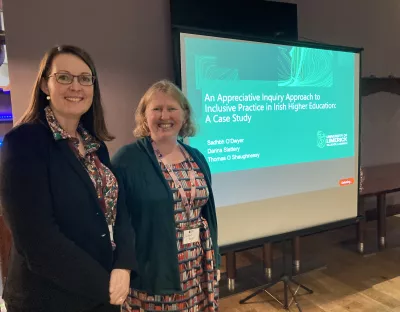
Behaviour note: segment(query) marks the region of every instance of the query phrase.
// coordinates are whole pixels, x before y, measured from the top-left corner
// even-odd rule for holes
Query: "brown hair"
[[[196,128],[193,121],[193,115],[191,106],[187,98],[182,92],[175,84],[168,80],[161,80],[152,85],[145,93],[142,97],[136,110],[135,114],[135,118],[136,126],[133,132],[135,136],[139,138],[149,136],[150,132],[145,117],[146,108],[151,101],[154,94],[158,92],[164,93],[170,96],[179,103],[185,114],[185,120],[181,129],[178,135],[183,138],[188,137],[194,136],[196,132]]]
[[[49,103],[46,98],[47,96],[41,89],[41,84],[43,79],[47,80],[54,59],[57,55],[64,54],[70,54],[78,57],[89,66],[93,76],[95,76],[94,86],[93,101],[89,110],[81,116],[81,122],[84,128],[101,141],[110,141],[115,138],[108,132],[105,121],[98,78],[94,63],[92,59],[88,53],[79,47],[69,45],[55,46],[45,54],[41,61],[36,81],[34,85],[29,107],[18,122],[18,124],[38,121],[44,113],[44,109]]]

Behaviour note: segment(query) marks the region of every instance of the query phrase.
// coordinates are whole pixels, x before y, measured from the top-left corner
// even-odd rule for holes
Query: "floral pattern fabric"
[[[112,228],[115,222],[117,201],[118,199],[118,184],[114,175],[108,167],[101,163],[96,153],[101,144],[80,125],[78,127],[78,132],[82,139],[85,152],[85,155],[81,155],[79,151],[79,140],[73,137],[63,129],[57,120],[49,105],[45,109],[46,118],[55,140],[68,140],[69,143],[73,151],[87,172],[95,188],[100,205],[105,215],[110,232],[111,239],[113,237]],[[115,249],[115,247],[113,240],[112,244]]]

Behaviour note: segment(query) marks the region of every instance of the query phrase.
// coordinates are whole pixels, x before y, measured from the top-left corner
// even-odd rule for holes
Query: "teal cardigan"
[[[120,191],[120,196],[125,197],[127,209],[130,213],[132,225],[135,232],[135,239],[136,259],[131,260],[137,264],[137,271],[131,273],[131,288],[145,291],[151,294],[170,294],[182,291],[180,281],[174,214],[173,208],[174,204],[172,193],[162,173],[149,138],[143,138],[121,148],[112,159],[113,168],[119,181]],[[202,215],[208,222],[216,260],[216,268],[220,267],[220,259],[218,243],[217,221],[214,198],[211,186],[211,172],[206,160],[202,153],[196,149],[180,142],[198,165],[205,177],[209,190],[209,199],[207,203],[202,209]]]

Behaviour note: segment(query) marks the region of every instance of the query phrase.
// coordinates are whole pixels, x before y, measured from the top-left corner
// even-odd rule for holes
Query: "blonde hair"
[[[187,98],[177,86],[173,83],[168,80],[162,80],[153,84],[145,93],[142,97],[137,108],[135,112],[135,119],[136,125],[133,133],[135,137],[140,138],[145,137],[150,135],[150,131],[147,124],[145,114],[148,105],[151,101],[154,94],[158,92],[161,92],[170,96],[179,103],[184,112],[185,116],[185,120],[180,130],[178,135],[183,138],[188,137],[195,136],[196,130],[193,119],[193,115],[191,106]]]

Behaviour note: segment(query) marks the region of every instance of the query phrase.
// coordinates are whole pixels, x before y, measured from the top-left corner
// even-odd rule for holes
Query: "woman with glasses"
[[[3,296],[9,312],[64,311],[119,311],[129,291],[130,271],[134,269],[134,254],[133,235],[119,189],[117,180],[112,172],[108,151],[104,141],[113,140],[105,125],[98,80],[92,59],[84,50],[71,46],[58,46],[47,52],[42,60],[29,107],[16,127],[5,136],[2,149],[0,184],[0,193],[4,215],[13,237],[9,270]]]

